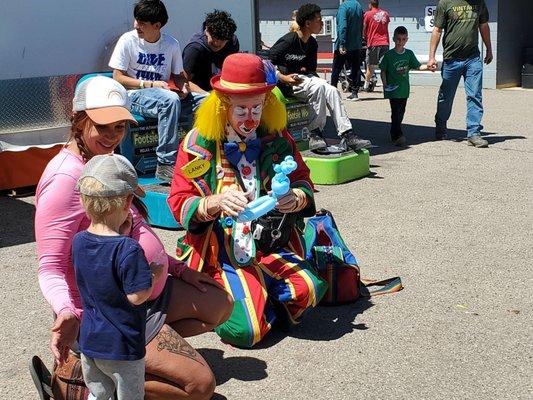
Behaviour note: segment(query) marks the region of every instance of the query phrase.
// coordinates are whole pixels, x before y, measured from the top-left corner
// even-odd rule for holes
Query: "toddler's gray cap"
[[[104,155],[98,155],[91,158],[85,165],[83,169],[82,174],[78,181],[78,188],[82,194],[90,196],[105,197],[124,196],[133,193],[140,197],[144,197],[144,191],[138,184],[138,179],[137,174],[133,166],[124,156],[116,154],[108,154]],[[80,185],[81,181],[87,177],[91,177],[102,184],[103,189],[97,191]]]

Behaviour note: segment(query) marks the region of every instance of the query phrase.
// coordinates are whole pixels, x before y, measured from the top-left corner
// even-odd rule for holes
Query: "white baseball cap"
[[[93,122],[103,125],[120,121],[129,121],[136,122],[135,118],[131,115],[129,100],[126,89],[118,82],[111,78],[103,76],[94,76],[83,81],[77,86],[73,102],[73,112],[85,111]]]
[[[82,173],[77,186],[81,193],[90,196],[104,197],[123,196],[133,193],[140,197],[144,197],[145,193],[143,189],[138,184],[138,179],[137,174],[133,166],[124,156],[116,154],[106,154],[92,157],[84,166]],[[102,186],[101,190],[96,191],[92,188],[88,188],[82,185],[82,180],[87,177],[90,177],[98,181]]]

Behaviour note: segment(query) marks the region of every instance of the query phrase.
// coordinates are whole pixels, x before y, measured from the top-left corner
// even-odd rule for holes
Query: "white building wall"
[[[123,33],[133,28],[133,7],[137,0],[56,0],[52,1],[32,0],[19,0],[17,1],[0,1],[0,79],[10,79],[81,74],[108,69],[107,64],[117,39]],[[193,3],[188,0],[166,0],[165,4],[169,15],[169,21],[162,31],[177,38],[183,47],[189,40],[193,33],[200,30],[206,14],[216,8],[229,11],[237,23],[238,28],[236,33],[239,38],[242,51],[255,51],[253,1],[213,0],[204,0]]]

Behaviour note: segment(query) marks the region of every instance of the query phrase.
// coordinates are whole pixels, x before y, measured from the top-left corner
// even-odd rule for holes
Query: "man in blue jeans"
[[[482,82],[483,68],[478,45],[478,30],[486,47],[485,63],[489,64],[493,60],[489,23],[489,14],[484,0],[440,0],[437,6],[434,29],[431,37],[428,66],[429,70],[435,70],[437,65],[435,55],[442,32],[444,30],[443,45],[444,52],[442,70],[442,83],[440,87],[435,118],[436,126],[435,136],[436,140],[442,140],[446,138],[446,125],[451,113],[454,98],[461,76],[464,78],[464,85],[467,98],[467,115],[466,119],[468,144],[477,147],[488,147],[488,142],[481,137],[483,109],[482,98]]]
[[[108,65],[113,69],[113,78],[126,87],[131,101],[131,112],[147,117],[158,119],[158,145],[156,149],[157,159],[156,177],[163,183],[171,182],[179,143],[178,122],[183,104],[192,103],[193,111],[205,96],[205,92],[192,82],[188,82],[183,67],[181,46],[178,41],[170,35],[162,33],[161,29],[168,20],[168,13],[162,1],[140,0],[134,7],[134,29],[124,34],[119,38]]]

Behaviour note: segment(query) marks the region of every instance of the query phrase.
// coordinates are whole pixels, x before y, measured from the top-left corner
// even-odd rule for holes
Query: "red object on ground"
[[[12,189],[21,187],[37,185],[38,182],[47,164],[60,150],[63,146],[61,143],[50,148],[30,148],[24,151],[6,151],[0,152],[0,171],[3,171],[0,175],[0,190]]]

